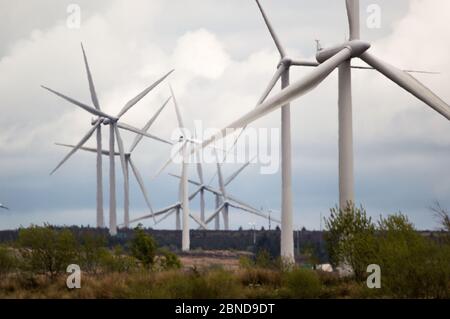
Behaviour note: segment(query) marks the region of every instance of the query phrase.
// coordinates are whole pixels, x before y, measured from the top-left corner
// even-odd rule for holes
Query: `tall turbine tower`
[[[280,92],[267,99],[254,110],[247,113],[224,128],[220,131],[203,142],[202,147],[205,147],[216,140],[221,139],[231,133],[232,129],[240,129],[289,103],[313,90],[331,74],[336,68],[340,68],[339,84],[340,92],[339,103],[340,107],[340,135],[340,157],[343,162],[341,170],[341,196],[343,201],[353,198],[353,183],[353,164],[349,165],[346,159],[353,156],[352,150],[349,146],[352,134],[349,128],[349,120],[351,124],[351,84],[349,60],[359,58],[439,113],[450,121],[450,106],[425,86],[407,72],[399,69],[385,62],[368,52],[371,47],[370,43],[359,40],[350,40],[340,45],[318,51],[316,58],[318,63],[315,69],[302,79],[291,84]],[[347,11],[350,23],[351,38],[359,38],[359,22],[357,9],[359,5],[359,0],[347,0]]]

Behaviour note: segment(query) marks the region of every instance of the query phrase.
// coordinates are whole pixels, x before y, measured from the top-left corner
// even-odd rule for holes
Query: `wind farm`
[[[70,27],[73,21],[49,34],[36,33],[29,42],[19,42],[0,62],[0,76],[15,67],[20,73],[0,81],[8,104],[19,105],[39,104],[34,112],[16,107],[0,133],[0,151],[5,155],[0,164],[0,195],[7,205],[0,204],[0,264],[10,286],[21,275],[29,272],[47,282],[63,277],[68,266],[77,265],[90,283],[118,285],[152,277],[143,291],[131,291],[129,296],[168,299],[257,298],[287,299],[320,298],[450,298],[450,269],[448,192],[449,182],[450,110],[448,48],[440,39],[447,26],[431,20],[426,12],[440,13],[434,5],[422,0],[409,4],[369,6],[358,0],[341,0],[325,5],[303,0],[295,4],[290,1],[250,0],[240,3],[220,4],[220,20],[210,4],[204,6],[209,18],[198,12],[177,12],[170,3],[157,8],[145,3],[131,4],[135,16],[155,14],[155,20],[126,17],[120,6],[109,4],[110,10],[92,9],[77,29]],[[430,290],[406,282],[405,273],[417,273],[419,269]],[[14,54],[22,49],[24,53],[16,59],[39,59],[10,67]],[[165,12],[176,12],[175,27],[160,19]],[[383,286],[369,275],[374,265],[381,269]],[[7,287],[0,284],[0,297],[10,297]],[[188,288],[176,288],[183,278]],[[16,85],[22,94],[10,94]],[[79,296],[89,298],[89,294],[80,291]],[[60,296],[70,297],[70,290]],[[96,290],[91,296],[101,298]]]

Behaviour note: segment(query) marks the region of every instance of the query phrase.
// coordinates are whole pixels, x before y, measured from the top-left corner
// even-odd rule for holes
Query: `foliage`
[[[403,298],[445,298],[450,296],[449,288],[450,278],[450,245],[440,245],[424,237],[415,230],[413,225],[409,221],[407,217],[401,214],[397,214],[388,217],[379,221],[380,236],[378,241],[379,247],[378,259],[376,263],[379,264],[382,270],[382,280],[386,293],[393,296]]]
[[[303,299],[308,299],[317,298],[320,296],[322,287],[318,274],[314,271],[306,269],[300,268],[296,268],[291,271],[283,273],[283,286],[285,287],[282,293],[284,297],[288,298]]]
[[[178,256],[170,251],[166,249],[161,249],[160,248],[159,253],[161,256],[159,260],[160,269],[165,270],[180,269],[182,265],[180,260]]]
[[[18,245],[24,262],[25,269],[33,272],[47,275],[52,277],[66,270],[67,266],[73,263],[77,263],[77,243],[72,233],[68,230],[56,231],[49,224],[43,227],[33,226],[29,228],[20,230],[19,233]]]
[[[1,278],[14,270],[17,264],[17,260],[13,253],[12,249],[6,247],[0,246],[0,278]]]
[[[132,239],[131,244],[131,252],[132,256],[138,260],[147,268],[151,268],[155,262],[155,258],[157,249],[157,245],[154,239],[150,235],[146,234],[144,230],[140,224],[137,228],[135,228],[133,241]]]
[[[130,272],[138,268],[138,260],[134,257],[123,254],[122,248],[120,246],[116,246],[113,252],[108,251],[104,250],[100,257],[100,264],[104,271],[109,272],[125,273]]]
[[[372,264],[374,255],[376,254],[376,249],[375,226],[363,207],[358,208],[354,205],[350,203],[345,209],[333,208],[331,211],[331,216],[325,220],[326,232],[324,236],[331,263],[335,267],[342,265],[349,265],[353,270],[355,278],[360,281],[365,279],[367,265]]]
[[[96,273],[101,266],[102,259],[109,253],[106,248],[106,240],[104,236],[98,236],[90,234],[84,234],[81,239],[81,243],[79,251],[80,266],[83,271],[92,272]]]

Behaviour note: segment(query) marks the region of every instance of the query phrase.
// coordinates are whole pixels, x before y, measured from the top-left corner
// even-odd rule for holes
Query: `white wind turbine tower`
[[[147,206],[151,214],[154,214],[151,204],[147,190],[141,174],[132,160],[131,156],[138,144],[142,139],[143,135],[136,135],[135,139],[133,143],[128,152],[125,153],[125,172],[124,174],[126,177],[124,181],[124,222],[123,226],[129,229],[130,221],[129,208],[130,204],[129,197],[129,174],[130,168],[139,186]],[[148,131],[160,114],[171,98],[169,98],[146,124],[142,129],[143,132],[148,132]],[[89,152],[93,153],[97,153],[97,149],[86,147],[82,147],[79,149]],[[74,148],[74,145],[64,144],[57,143],[56,145]],[[109,151],[105,150],[101,150],[103,155],[109,156]],[[120,152],[116,152],[115,154],[116,158],[120,156]],[[172,145],[171,141],[165,141],[166,144]]]
[[[52,174],[57,170],[81,147],[85,144],[95,131],[97,131],[97,220],[98,226],[102,225],[103,208],[102,181],[102,165],[101,124],[109,125],[110,129],[110,140],[109,144],[110,160],[110,231],[111,235],[117,235],[116,205],[115,168],[115,135],[117,135],[117,139],[123,171],[125,172],[125,157],[123,149],[123,143],[118,128],[130,131],[151,138],[162,141],[160,139],[127,124],[119,122],[119,119],[174,71],[171,71],[144,90],[125,105],[117,116],[112,116],[102,111],[98,99],[90,70],[87,62],[86,55],[82,46],[88,78],[91,96],[94,107],[85,104],[42,85],[42,87],[47,90],[65,100],[85,110],[93,115],[98,117],[91,122],[93,126],[81,140],[58,165],[51,173]]]
[[[223,129],[203,142],[202,148],[219,139],[223,138],[231,133],[231,129],[239,129],[276,110],[291,102],[297,98],[306,94],[315,88],[337,68],[340,68],[339,80],[340,156],[340,204],[345,206],[348,201],[353,202],[353,165],[351,117],[351,87],[350,60],[354,58],[360,58],[372,67],[377,70],[398,85],[419,99],[450,121],[450,106],[411,75],[381,60],[368,52],[371,45],[366,42],[359,40],[359,0],[346,0],[350,29],[350,40],[338,46],[320,50],[317,55],[318,66],[304,78],[291,84],[280,92],[269,98],[253,110],[228,125]]]

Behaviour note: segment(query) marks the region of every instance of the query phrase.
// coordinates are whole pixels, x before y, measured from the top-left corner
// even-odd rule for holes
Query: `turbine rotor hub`
[[[340,45],[324,49],[316,53],[316,58],[317,62],[322,63],[326,61],[342,50],[346,48],[351,49],[351,58],[359,57],[371,47],[370,43],[360,40],[353,40],[344,43]]]
[[[288,58],[282,58],[277,67],[277,68],[281,68],[279,67],[284,66],[285,68],[289,68],[292,64],[292,59]]]

